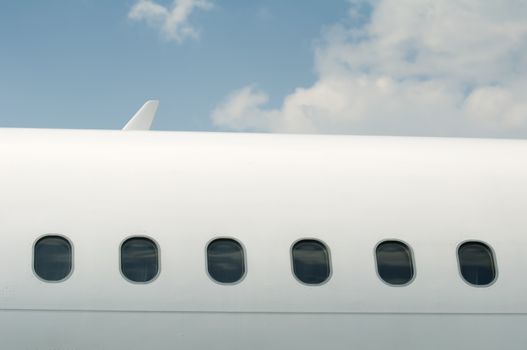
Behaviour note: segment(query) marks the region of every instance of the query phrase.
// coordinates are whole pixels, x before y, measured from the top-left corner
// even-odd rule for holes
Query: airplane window
[[[68,240],[59,236],[46,236],[37,241],[34,247],[34,270],[37,275],[44,280],[49,281],[60,281],[66,278],[71,273],[72,267],[72,247]]]
[[[154,279],[157,275],[159,271],[159,255],[157,245],[150,239],[142,237],[133,237],[126,240],[121,246],[121,270],[124,276],[129,280],[133,282],[145,283]]]
[[[320,284],[326,281],[330,275],[330,263],[329,252],[324,244],[316,240],[302,240],[295,243],[292,249],[292,256],[293,270],[296,277],[302,282],[308,284]]]
[[[465,281],[473,285],[484,286],[491,284],[496,279],[496,269],[493,254],[490,248],[482,242],[468,242],[461,245],[458,250],[459,263],[461,274]]]
[[[223,283],[235,283],[242,279],[245,273],[245,261],[243,248],[236,240],[221,238],[213,241],[207,246],[207,262],[209,275],[218,282]]]
[[[393,285],[404,285],[410,282],[413,278],[414,274],[414,270],[411,251],[407,245],[399,241],[384,241],[379,244],[376,249],[376,258],[378,274],[386,283]]]

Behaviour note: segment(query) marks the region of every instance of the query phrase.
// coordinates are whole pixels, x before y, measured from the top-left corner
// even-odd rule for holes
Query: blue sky
[[[1,101],[0,126],[115,129],[121,128],[146,99],[156,98],[161,102],[154,130],[184,130],[446,136],[527,138],[527,2],[523,0],[343,0],[264,1],[206,0],[137,0],[115,1],[89,0],[49,0],[45,1],[0,1],[0,91]]]
[[[190,38],[180,43],[164,39],[156,29],[127,17],[135,1],[91,1],[51,0],[46,1],[0,1],[0,89],[1,103],[0,126],[6,127],[113,128],[120,128],[142,103],[149,98],[158,98],[161,102],[154,128],[164,130],[217,130],[210,120],[210,113],[230,91],[250,83],[268,91],[273,104],[280,104],[280,99],[298,85],[308,85],[316,79],[313,70],[313,44],[323,27],[345,18],[348,6],[345,1],[302,1],[302,7],[293,1],[215,1],[212,10],[193,12],[188,21],[201,32],[198,39]],[[159,1],[168,7],[172,1]]]

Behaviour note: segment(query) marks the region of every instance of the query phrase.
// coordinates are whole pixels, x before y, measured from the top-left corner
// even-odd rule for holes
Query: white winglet
[[[122,130],[124,131],[137,130],[150,130],[150,128],[154,119],[159,102],[158,100],[149,100],[140,108],[124,127]]]

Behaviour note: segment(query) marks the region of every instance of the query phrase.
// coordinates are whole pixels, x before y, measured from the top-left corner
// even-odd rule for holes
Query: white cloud
[[[174,0],[170,7],[161,5],[151,0],[139,0],[129,11],[128,16],[131,20],[144,21],[149,25],[160,30],[164,38],[175,41],[179,43],[183,42],[187,38],[196,38],[199,34],[198,30],[188,23],[188,18],[195,9],[208,10],[212,8],[212,3],[206,0]]]
[[[348,20],[352,25],[337,24],[325,32],[315,50],[317,80],[312,86],[297,89],[285,98],[279,109],[266,108],[267,94],[249,86],[229,95],[212,113],[212,120],[218,127],[226,129],[283,132],[360,133],[442,135],[488,135],[527,134],[527,3],[523,0],[486,1],[481,0],[373,0],[369,4],[372,8],[371,17],[365,20],[356,8],[363,8],[364,2],[353,1]]]

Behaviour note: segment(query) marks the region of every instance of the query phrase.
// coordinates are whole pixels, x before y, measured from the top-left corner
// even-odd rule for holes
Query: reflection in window
[[[496,279],[496,272],[494,260],[492,252],[488,246],[479,242],[468,242],[461,245],[458,250],[458,254],[461,273],[466,282],[474,285],[483,286],[491,284]]]
[[[324,244],[315,240],[302,240],[295,244],[292,249],[292,254],[293,270],[296,277],[305,284],[320,284],[326,281],[330,275],[330,264],[328,251]]]
[[[72,248],[70,243],[65,238],[57,236],[46,236],[37,241],[34,247],[34,270],[37,275],[44,280],[49,281],[59,281],[65,279],[70,274],[72,267]]]
[[[221,238],[213,241],[207,246],[207,262],[209,275],[218,282],[223,283],[234,283],[242,279],[245,273],[245,269],[244,252],[242,246],[234,240]]]
[[[409,283],[412,279],[414,275],[414,270],[411,252],[407,245],[398,241],[386,241],[379,244],[376,249],[376,257],[378,273],[379,275],[386,283],[394,285],[403,285]]]
[[[142,237],[133,237],[124,242],[121,247],[121,270],[124,276],[131,281],[136,282],[149,282],[157,276],[159,269],[159,256],[156,244],[150,239]]]

